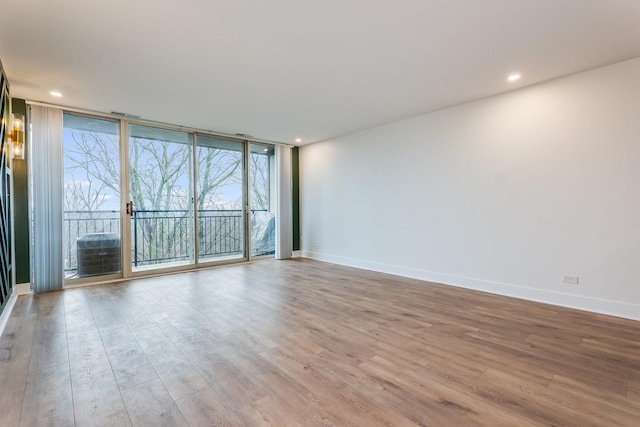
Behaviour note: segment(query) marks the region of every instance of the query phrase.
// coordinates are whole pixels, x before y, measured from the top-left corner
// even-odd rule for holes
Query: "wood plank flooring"
[[[19,297],[0,342],[0,426],[508,426],[640,426],[640,322],[605,316],[302,259],[284,261],[265,261],[107,285],[69,289],[62,292]]]

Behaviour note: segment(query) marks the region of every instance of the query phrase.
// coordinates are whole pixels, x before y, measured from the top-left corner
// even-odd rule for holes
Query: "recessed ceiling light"
[[[302,139],[301,138],[297,138],[296,137],[295,142],[298,143],[302,142]]]
[[[51,91],[50,94],[51,96],[56,97],[62,97],[62,93],[61,93],[57,91]]]
[[[270,150],[268,148],[264,148],[263,150],[264,152],[268,152]]]
[[[521,75],[519,74],[513,74],[509,76],[507,80],[511,82],[519,80],[521,77]]]

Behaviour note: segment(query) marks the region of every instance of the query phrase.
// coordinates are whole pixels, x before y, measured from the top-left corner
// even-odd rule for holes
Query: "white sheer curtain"
[[[64,280],[63,253],[63,178],[64,174],[62,142],[63,138],[63,113],[61,109],[31,105],[31,145],[30,149],[32,190],[33,237],[31,242],[32,270],[31,282],[33,291],[37,293],[58,290],[62,289]]]
[[[292,258],[293,239],[292,236],[292,195],[291,152],[291,147],[280,145],[275,146],[276,156],[276,206],[277,210],[276,215],[276,239],[275,258],[278,259]]]

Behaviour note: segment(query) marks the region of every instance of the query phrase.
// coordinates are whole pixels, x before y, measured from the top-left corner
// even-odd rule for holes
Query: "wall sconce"
[[[20,114],[12,114],[11,131],[11,138],[13,146],[13,159],[24,159],[25,141],[25,135],[24,131],[25,127],[25,123],[24,116]]]

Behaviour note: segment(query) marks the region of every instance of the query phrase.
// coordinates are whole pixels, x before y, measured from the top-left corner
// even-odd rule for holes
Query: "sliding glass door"
[[[203,135],[197,135],[196,157],[197,161],[197,210],[198,248],[199,262],[220,261],[234,259],[241,259],[246,257],[245,242],[246,210],[245,191],[244,142],[225,139]]]
[[[129,165],[130,199],[125,205],[131,221],[131,253],[132,271],[189,265],[195,263],[193,172],[193,134],[142,125],[130,124],[128,128],[129,138]]]
[[[251,253],[253,257],[267,255],[275,254],[275,159],[274,146],[268,145],[251,143],[249,164],[251,212]]]
[[[182,270],[213,263],[229,262],[273,255],[275,250],[275,158],[273,146],[203,134],[64,112],[64,164],[65,168],[64,209],[64,258],[66,277],[71,283],[82,281],[91,276],[127,277],[145,274],[152,270],[165,269]]]
[[[119,125],[117,121],[106,120],[74,114],[63,113],[64,201],[63,259],[66,279],[121,274],[120,175],[120,153]]]

